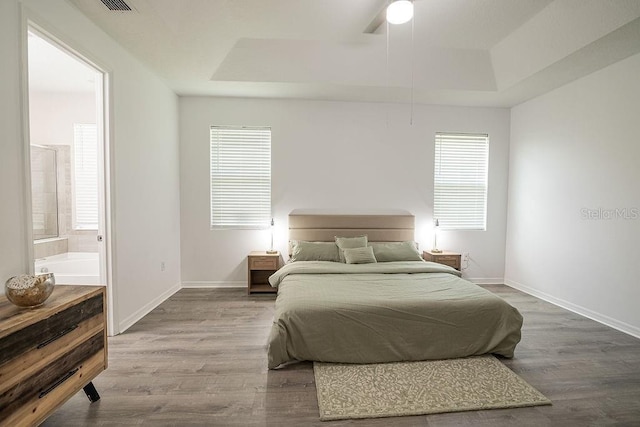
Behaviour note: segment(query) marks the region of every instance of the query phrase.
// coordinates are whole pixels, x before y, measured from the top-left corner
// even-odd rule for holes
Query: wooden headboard
[[[415,217],[408,213],[404,214],[374,215],[345,215],[323,214],[299,214],[294,211],[289,216],[289,240],[320,241],[334,241],[335,237],[350,237],[367,235],[370,242],[410,241],[414,240]]]

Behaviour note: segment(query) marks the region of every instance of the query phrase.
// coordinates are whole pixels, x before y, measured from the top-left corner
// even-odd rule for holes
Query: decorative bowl
[[[49,297],[53,291],[55,284],[55,278],[53,273],[46,273],[35,275],[21,275],[12,277],[5,282],[5,293],[8,300],[18,307],[29,308],[37,307],[43,304]]]

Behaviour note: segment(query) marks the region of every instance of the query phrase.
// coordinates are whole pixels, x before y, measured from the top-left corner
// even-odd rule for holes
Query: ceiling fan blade
[[[372,20],[364,30],[363,33],[368,34],[375,34],[379,27],[386,21],[386,17],[387,1],[385,3],[378,13],[374,17]]]

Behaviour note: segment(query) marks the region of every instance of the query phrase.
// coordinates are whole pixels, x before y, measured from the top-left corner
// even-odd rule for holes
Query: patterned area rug
[[[314,372],[321,420],[329,420],[417,415],[475,410],[550,405],[551,401],[492,356],[480,356],[459,359],[358,365],[314,362]]]

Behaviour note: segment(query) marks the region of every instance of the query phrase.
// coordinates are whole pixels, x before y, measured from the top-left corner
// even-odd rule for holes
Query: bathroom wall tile
[[[97,231],[88,231],[84,230],[82,231],[76,231],[76,234],[68,235],[69,241],[69,252],[98,252]]]
[[[35,242],[34,245],[34,258],[36,259],[45,258],[51,256],[68,252],[68,243],[66,238],[59,238],[55,239],[49,239],[45,241]]]

